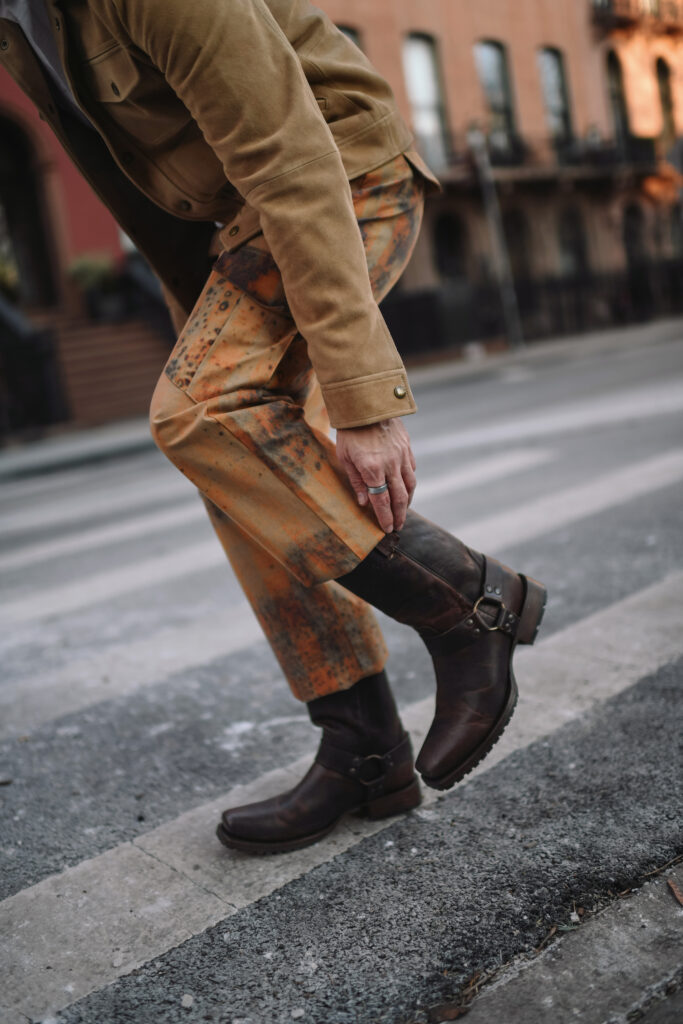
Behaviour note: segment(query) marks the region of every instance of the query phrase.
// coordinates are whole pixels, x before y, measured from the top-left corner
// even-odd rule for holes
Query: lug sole
[[[509,665],[509,692],[505,707],[488,735],[466,760],[450,771],[439,777],[429,777],[422,774],[422,781],[429,787],[438,790],[447,790],[460,781],[486,757],[501,736],[513,715],[518,699],[518,690],[512,667],[512,659],[515,648],[513,644]],[[525,595],[519,617],[519,626],[516,642],[531,646],[536,640],[544,615],[547,603],[547,587],[530,577],[522,576],[525,589]]]
[[[346,814],[350,814],[365,817],[371,820],[379,820],[406,812],[420,805],[422,798],[418,781],[415,777],[409,785],[348,810],[322,829],[315,832],[288,840],[269,841],[265,840],[253,840],[230,833],[221,821],[216,830],[216,834],[221,843],[226,847],[254,854],[265,854],[291,852],[314,844],[332,832]]]

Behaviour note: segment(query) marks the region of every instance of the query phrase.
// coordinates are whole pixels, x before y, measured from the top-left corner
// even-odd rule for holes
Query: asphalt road
[[[680,753],[683,629],[683,329],[677,337],[646,341],[635,331],[609,347],[587,340],[458,376],[434,369],[417,375],[419,414],[409,422],[418,460],[417,509],[475,545],[548,584],[550,599],[541,638],[515,661],[522,700],[504,737],[477,772],[445,796],[426,791],[423,807],[402,818],[372,824],[353,818],[317,847],[280,857],[252,858],[222,849],[212,832],[222,807],[290,786],[303,771],[317,742],[307,718],[290,694],[227,565],[190,485],[154,450],[4,483],[0,497],[1,650],[0,719],[0,1022],[287,1024],[437,1024],[476,994],[471,1019],[509,1024],[577,1020],[598,1024],[639,1017],[654,1024],[680,1019],[682,909],[667,882],[682,851]],[[430,722],[433,695],[429,660],[413,632],[382,619],[392,654],[388,670],[416,745]],[[565,998],[558,980],[567,963],[583,977]],[[598,957],[616,935],[614,956]],[[537,1016],[528,1009],[542,988]]]

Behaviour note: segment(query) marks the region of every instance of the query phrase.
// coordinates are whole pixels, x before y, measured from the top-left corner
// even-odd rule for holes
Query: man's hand
[[[400,418],[394,418],[367,426],[337,430],[336,441],[337,456],[347,474],[360,505],[365,506],[370,501],[380,527],[387,533],[401,529],[405,521],[407,509],[416,485],[415,469],[416,465],[407,431]],[[389,489],[383,493],[375,495],[368,493],[368,487],[380,486],[386,482]]]

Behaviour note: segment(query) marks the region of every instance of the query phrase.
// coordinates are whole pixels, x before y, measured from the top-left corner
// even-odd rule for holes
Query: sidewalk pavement
[[[411,384],[417,389],[427,389],[458,380],[516,367],[561,362],[570,359],[585,358],[606,352],[659,344],[683,337],[683,318],[674,318],[651,323],[532,343],[521,350],[490,353],[477,344],[464,347],[465,358],[453,358],[410,369]],[[154,446],[146,416],[102,426],[69,431],[38,440],[10,446],[0,452],[0,481],[39,475],[124,456],[150,449]]]

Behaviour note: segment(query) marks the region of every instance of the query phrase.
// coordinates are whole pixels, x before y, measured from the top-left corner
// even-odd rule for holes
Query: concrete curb
[[[683,337],[683,318],[675,318],[637,326],[537,342],[521,350],[490,354],[478,346],[471,348],[470,358],[445,358],[433,364],[409,368],[411,384],[417,389],[428,389],[462,380],[471,379],[514,367],[561,362],[569,358],[585,358],[615,350],[625,350],[672,341]],[[51,437],[0,451],[0,481],[34,476],[124,456],[151,449],[154,445],[146,418],[139,418]]]

